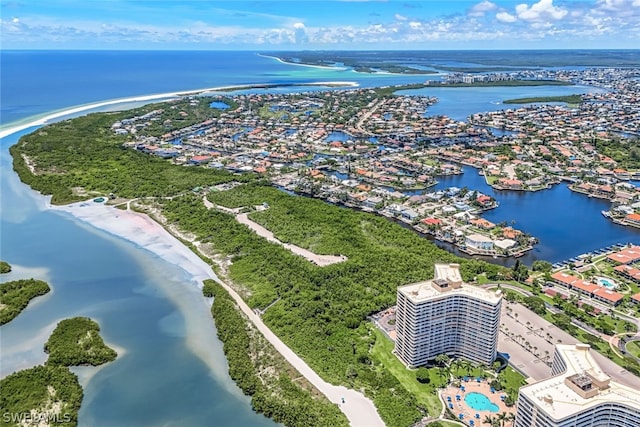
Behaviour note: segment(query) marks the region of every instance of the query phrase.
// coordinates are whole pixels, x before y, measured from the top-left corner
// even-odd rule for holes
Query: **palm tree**
[[[493,425],[494,421],[493,417],[489,415],[486,415],[483,421],[483,424],[486,424]]]
[[[473,369],[473,365],[470,361],[466,360],[462,360],[461,364],[462,368],[466,371],[467,375],[471,375],[470,374]]]
[[[497,415],[497,420],[499,421],[499,425],[502,427],[503,427],[507,417],[507,413],[505,412],[501,412],[501,413]]]
[[[448,366],[451,360],[449,356],[448,355],[443,353],[444,354],[440,354],[435,357],[435,362],[442,367],[444,367]]]

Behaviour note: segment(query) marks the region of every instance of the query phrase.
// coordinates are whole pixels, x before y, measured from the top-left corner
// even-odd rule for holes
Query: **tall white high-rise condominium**
[[[502,298],[500,291],[489,291],[463,283],[457,264],[435,264],[435,279],[399,287],[397,291],[396,332],[397,336],[394,353],[410,368],[426,365],[441,353],[454,358],[464,358],[477,363],[491,364],[495,360]]]

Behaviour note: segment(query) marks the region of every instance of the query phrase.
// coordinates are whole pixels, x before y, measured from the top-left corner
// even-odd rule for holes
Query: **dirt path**
[[[259,316],[249,307],[235,290],[219,279],[208,264],[201,259],[179,240],[162,226],[147,215],[129,210],[124,211],[113,207],[91,202],[83,202],[55,208],[69,213],[78,219],[110,233],[130,241],[168,261],[178,265],[199,280],[210,278],[221,284],[229,293],[243,312],[280,354],[312,384],[332,402],[337,404],[348,419],[352,427],[382,427],[384,424],[371,400],[357,391],[330,384],[321,379],[314,371],[267,327]],[[194,243],[193,238],[183,234],[174,229],[175,234],[182,239]]]
[[[239,223],[246,225],[260,236],[273,243],[281,245],[295,254],[303,257],[319,266],[325,266],[346,261],[348,258],[342,255],[337,256],[333,255],[318,255],[308,250],[295,245],[283,242],[276,238],[274,234],[259,224],[249,219],[247,213],[238,213],[242,208],[231,209],[218,205],[214,204],[207,199],[205,194],[203,198],[204,205],[209,209],[215,208],[234,215]]]

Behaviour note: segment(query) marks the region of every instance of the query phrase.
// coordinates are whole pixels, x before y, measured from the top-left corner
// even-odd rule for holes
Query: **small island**
[[[578,105],[582,103],[582,96],[578,94],[573,95],[559,96],[533,97],[520,98],[505,100],[504,99],[503,104],[520,104],[539,103],[562,102],[572,105]]]
[[[24,279],[22,280],[12,281],[0,284],[0,325],[4,325],[14,319],[29,303],[34,298],[45,294],[50,291],[49,285],[44,281],[33,279]]]
[[[100,328],[96,322],[88,318],[77,317],[60,321],[56,328],[45,345],[45,352],[49,353],[49,357],[45,364],[13,373],[0,381],[0,411],[3,415],[2,425],[43,425],[54,426],[58,425],[73,426],[78,425],[78,414],[83,398],[83,391],[76,374],[70,371],[69,366],[86,365],[98,365],[115,360],[117,352],[105,345],[99,333]]]
[[[117,353],[105,344],[99,333],[100,329],[99,325],[94,321],[88,318],[82,317],[77,317],[60,321],[45,345],[45,352],[49,354],[47,365],[71,366],[88,365],[96,366],[112,361],[116,359]]]
[[[78,381],[77,376],[66,367],[62,366],[39,365],[35,367],[16,372],[0,381],[0,406],[3,414],[2,425],[66,425],[73,426],[77,425],[77,416],[83,397],[83,391]]]
[[[0,261],[0,274],[3,274],[8,273],[12,271],[12,268],[10,264],[5,261]]]

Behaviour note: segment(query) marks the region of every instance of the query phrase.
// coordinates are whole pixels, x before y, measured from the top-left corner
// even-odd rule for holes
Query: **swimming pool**
[[[473,409],[477,411],[483,411],[498,412],[499,408],[497,404],[492,403],[488,397],[481,393],[475,392],[471,392],[466,395],[464,399],[465,403]]]
[[[599,285],[608,289],[615,289],[619,286],[612,280],[607,278],[601,277],[597,277],[596,280]]]

